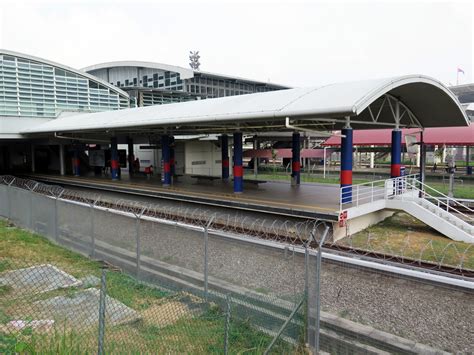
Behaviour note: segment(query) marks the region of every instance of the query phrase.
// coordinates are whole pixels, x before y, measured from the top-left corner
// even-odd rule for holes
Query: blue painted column
[[[342,203],[352,203],[352,176],[353,154],[353,132],[352,128],[345,128],[341,130],[341,134],[345,136],[341,138],[341,160],[340,181],[340,185],[342,189],[342,193],[341,200]]]
[[[401,130],[397,129],[396,129],[392,131],[391,159],[391,178],[395,178],[401,176],[400,172],[401,170],[401,152],[402,134]]]
[[[111,144],[110,148],[111,154],[110,168],[111,174],[111,179],[115,181],[120,179],[119,172],[120,167],[119,163],[118,150],[117,141],[117,137],[112,137],[111,140]]]
[[[224,180],[228,180],[229,178],[229,162],[228,141],[228,135],[224,133],[221,137],[221,154],[222,174],[222,179]]]
[[[175,141],[174,136],[170,136],[170,174],[172,179],[171,180],[175,177]]]
[[[292,165],[291,182],[292,186],[301,184],[300,183],[300,171],[301,167],[300,158],[300,135],[298,132],[294,132],[292,136]]]
[[[134,175],[135,171],[134,170],[134,164],[135,160],[134,151],[134,146],[133,139],[130,137],[127,138],[128,150],[128,165],[129,175],[130,177]]]
[[[243,193],[243,155],[242,136],[242,132],[236,132],[233,134],[234,146],[233,168],[234,184],[234,193]]]
[[[162,171],[163,174],[162,179],[163,186],[169,186],[171,183],[171,176],[170,155],[170,137],[167,135],[163,135],[162,138],[162,162],[163,166]]]
[[[80,175],[80,161],[79,157],[80,153],[80,150],[78,146],[74,146],[73,153],[73,158],[72,162],[73,168],[73,175],[77,177],[81,176]]]

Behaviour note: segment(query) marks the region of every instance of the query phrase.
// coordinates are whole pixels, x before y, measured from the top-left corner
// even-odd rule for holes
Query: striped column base
[[[243,166],[234,166],[233,170],[234,178],[234,193],[242,193],[243,191]]]

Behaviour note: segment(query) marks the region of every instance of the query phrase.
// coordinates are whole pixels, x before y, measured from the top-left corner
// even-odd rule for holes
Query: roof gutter
[[[54,132],[54,137],[59,139],[63,139],[77,141],[84,141],[90,143],[105,143],[110,144],[110,141],[106,140],[93,139],[87,138],[80,138],[64,136],[59,135],[57,132]]]

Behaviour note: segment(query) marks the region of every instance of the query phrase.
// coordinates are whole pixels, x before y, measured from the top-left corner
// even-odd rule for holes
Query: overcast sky
[[[2,0],[0,7],[0,47],[33,55],[78,68],[102,62],[120,60],[141,60],[158,62],[188,67],[188,50],[200,50],[202,70],[234,75],[296,86],[314,86],[326,83],[418,73],[432,76],[447,84],[455,84],[457,67],[463,68],[465,75],[458,76],[460,83],[471,82],[473,69],[473,7],[471,2],[385,1],[356,2],[352,1],[323,2],[273,1],[206,2],[166,1],[9,1]]]

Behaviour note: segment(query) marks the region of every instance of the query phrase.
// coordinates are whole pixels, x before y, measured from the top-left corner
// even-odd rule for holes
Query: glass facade
[[[140,93],[140,97],[139,106],[148,106],[165,104],[170,103],[182,102],[187,101],[194,100],[197,98],[190,96],[186,96],[163,92],[144,91]]]
[[[253,82],[245,82],[234,79],[222,79],[222,78],[207,76],[202,74],[187,80],[188,92],[208,98],[214,98],[247,94],[270,91],[281,89],[270,85]]]
[[[129,101],[128,97],[93,80],[62,68],[16,56],[2,54],[0,58],[0,115],[9,116],[44,117],[56,117],[62,111],[101,111],[125,108],[129,107]]]
[[[222,97],[278,90],[288,88],[282,86],[271,84],[201,72],[194,72],[190,71],[183,80],[180,73],[176,71],[130,65],[126,66],[117,65],[98,69],[91,69],[89,73],[122,89],[128,92],[142,89],[143,95],[143,99],[138,101],[139,106],[146,106],[201,99]],[[169,91],[169,94],[164,92]]]

